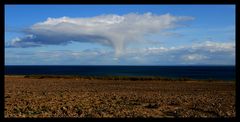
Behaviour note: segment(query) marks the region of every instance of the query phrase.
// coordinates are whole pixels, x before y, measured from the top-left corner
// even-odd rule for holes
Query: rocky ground
[[[236,112],[235,107],[235,82],[223,82],[213,81],[209,82],[199,81],[148,81],[112,80],[93,80],[77,78],[68,79],[60,78],[45,78],[41,79],[31,78],[5,76],[5,108],[4,113],[5,117],[84,117],[92,117],[96,118],[109,117],[119,118],[128,117],[203,117],[235,117]]]

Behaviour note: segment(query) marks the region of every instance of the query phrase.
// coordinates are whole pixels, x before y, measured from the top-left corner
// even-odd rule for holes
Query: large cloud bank
[[[28,28],[29,29],[24,30],[25,36],[20,38],[15,38],[8,43],[7,43],[6,47],[34,47],[46,45],[64,45],[73,42],[81,42],[96,43],[107,46],[112,47],[115,51],[115,56],[119,56],[125,48],[128,43],[142,39],[145,35],[150,34],[158,33],[168,29],[174,28],[178,26],[179,22],[183,21],[192,20],[192,17],[184,16],[175,16],[168,14],[161,15],[157,15],[150,13],[140,14],[134,13],[130,13],[125,15],[117,15],[113,14],[96,16],[87,18],[86,17],[76,18],[63,17],[59,18],[48,18],[46,21],[37,23]]]

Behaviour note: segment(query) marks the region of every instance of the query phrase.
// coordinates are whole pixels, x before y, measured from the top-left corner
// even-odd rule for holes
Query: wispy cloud
[[[188,55],[184,55],[182,56],[183,60],[188,61],[198,61],[202,60],[207,59],[207,56],[198,54],[186,54]]]
[[[35,58],[39,63],[49,62],[53,62],[59,64],[68,62],[70,64],[79,64],[83,65],[86,64],[90,65],[93,64],[97,65],[102,64],[102,65],[107,64],[123,64],[140,65],[142,64],[147,65],[151,64],[151,65],[174,64],[224,64],[231,65],[235,64],[235,43],[231,42],[204,41],[202,42],[183,46],[169,47],[160,46],[160,47],[136,48],[130,48],[126,49],[124,54],[120,58],[116,58],[113,51],[107,51],[103,49],[89,49],[80,51],[64,50],[47,51],[25,52],[13,52],[9,53],[5,59],[13,61],[17,59],[16,55],[19,56],[18,61],[20,57],[23,63],[25,60],[26,64],[31,58]],[[46,62],[45,60],[49,60]]]

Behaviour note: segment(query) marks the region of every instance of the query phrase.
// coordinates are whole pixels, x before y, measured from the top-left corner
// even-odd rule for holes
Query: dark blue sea
[[[5,66],[5,74],[8,75],[20,75],[37,74],[58,75],[70,75],[91,76],[156,76],[165,77],[178,78],[182,77],[196,79],[206,79],[227,80],[234,80],[236,79],[235,66]]]

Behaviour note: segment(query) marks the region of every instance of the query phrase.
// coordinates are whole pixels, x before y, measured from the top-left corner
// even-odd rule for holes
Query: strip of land
[[[217,80],[200,81],[189,79],[176,79],[172,80],[161,78],[157,78],[115,77],[93,77],[59,76],[33,75],[24,76],[10,75],[6,75],[4,85],[5,83],[5,103],[4,117],[9,117],[84,117],[92,117],[96,118],[109,117],[119,118],[126,117],[235,117],[236,112],[235,107],[235,81],[215,81]]]

